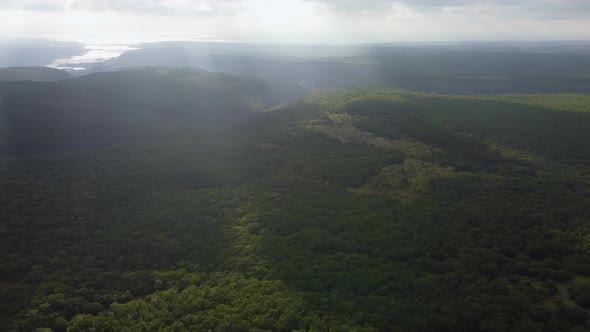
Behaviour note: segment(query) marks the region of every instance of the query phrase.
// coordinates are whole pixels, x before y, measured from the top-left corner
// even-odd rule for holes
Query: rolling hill
[[[237,77],[194,69],[176,69],[153,67],[147,68],[132,68],[115,72],[97,73],[52,83],[42,82],[0,82],[0,115],[4,120],[0,129],[0,154],[36,153],[57,150],[102,146],[137,140],[143,141],[183,134],[197,135],[209,130],[221,130],[225,124],[235,121],[253,111],[292,100],[303,95],[305,91],[298,86],[278,82],[267,82],[255,79]]]

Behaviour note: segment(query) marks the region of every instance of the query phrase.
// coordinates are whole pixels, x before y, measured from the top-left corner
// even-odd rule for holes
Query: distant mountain
[[[217,130],[254,111],[289,101],[302,96],[305,92],[302,88],[293,84],[238,77],[192,69],[146,68],[128,69],[116,72],[97,73],[56,82],[32,82],[28,81],[0,83],[0,116],[4,121],[0,128],[0,146],[3,153],[24,153],[106,145],[133,140],[149,140],[155,137],[164,137],[188,131],[198,132]]]
[[[590,43],[569,44],[561,43],[446,43],[436,44],[420,43],[412,44],[406,43],[345,46],[304,46],[185,42],[164,42],[139,45],[137,49],[94,66],[90,70],[101,70],[133,66],[152,66],[193,67],[236,75],[244,75],[266,79],[296,82],[313,89],[332,88],[397,88],[428,92],[459,94],[540,93],[590,93]]]
[[[71,77],[70,74],[64,71],[57,69],[45,67],[9,67],[7,68],[0,68],[0,82],[11,81],[25,81],[48,82],[54,82],[63,80]]]
[[[58,41],[45,39],[23,38],[0,38],[0,67],[42,66],[47,66],[59,59],[66,59],[76,55],[80,55],[86,52],[83,44],[75,42]]]

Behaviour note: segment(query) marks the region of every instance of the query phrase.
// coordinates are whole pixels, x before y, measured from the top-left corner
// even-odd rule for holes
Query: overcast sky
[[[251,41],[308,42],[312,43],[325,42],[453,41],[490,40],[555,40],[590,39],[590,0],[407,0],[401,1],[379,0],[0,0],[0,30],[4,37],[19,36],[63,36],[73,39],[106,38],[121,39],[171,39],[204,38]]]

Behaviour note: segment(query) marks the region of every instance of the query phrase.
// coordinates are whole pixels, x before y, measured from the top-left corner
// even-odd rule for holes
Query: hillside
[[[64,71],[52,68],[44,67],[9,67],[7,68],[0,68],[0,82],[11,81],[26,81],[49,82],[54,82],[66,79],[70,77],[68,73]]]
[[[0,86],[4,118],[12,119],[3,135],[8,158],[2,159],[0,211],[3,223],[1,249],[4,254],[0,272],[1,326],[22,332],[44,327],[57,331],[134,330],[249,331],[509,331],[580,331],[589,328],[590,264],[589,244],[590,165],[590,96],[579,95],[450,96],[394,90],[339,90],[314,94],[288,104],[253,112],[291,99],[300,92],[246,80],[198,71],[144,68],[120,73],[103,73],[56,83]]]

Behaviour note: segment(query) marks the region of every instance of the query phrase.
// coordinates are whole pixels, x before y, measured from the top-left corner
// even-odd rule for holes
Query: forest
[[[461,96],[390,89],[339,89],[307,94],[299,86],[200,71],[156,67],[95,74],[56,82],[0,82],[0,114],[5,124],[0,130],[0,253],[0,331],[548,331],[584,331],[590,329],[590,135],[590,96],[571,94]]]

